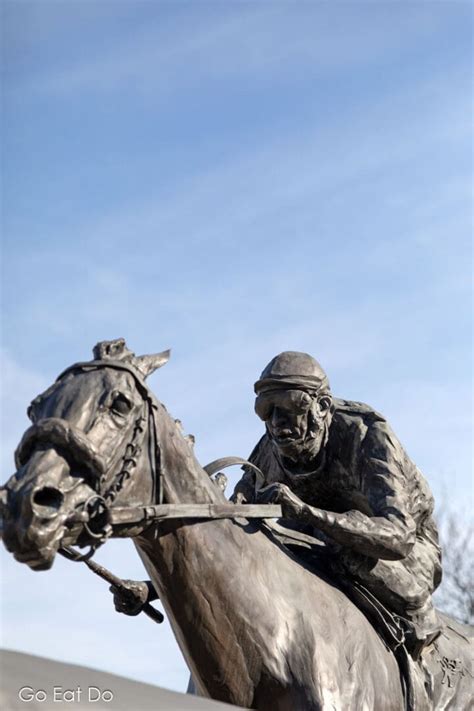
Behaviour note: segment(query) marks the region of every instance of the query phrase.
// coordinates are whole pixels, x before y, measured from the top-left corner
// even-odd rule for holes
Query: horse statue
[[[144,379],[168,360],[169,352],[137,358],[121,339],[97,344],[93,360],[71,366],[29,406],[28,414],[33,423],[22,438],[15,455],[17,470],[2,491],[4,543],[15,559],[38,571],[51,568],[57,552],[71,544],[94,549],[111,535],[131,537],[158,594],[200,695],[243,707],[267,711],[377,710],[403,711],[407,705],[397,659],[360,609],[323,573],[305,563],[281,543],[262,520],[243,518],[192,518],[193,505],[218,508],[228,503],[222,490],[196,460],[191,441],[148,388]],[[431,703],[424,708],[467,710],[470,681],[465,664],[467,644],[460,633],[454,644],[452,634],[446,636],[447,651],[433,656]],[[151,515],[159,507],[185,511],[187,506],[191,514],[157,520]],[[459,662],[458,673],[447,673],[437,657]],[[141,519],[111,516],[119,511],[142,511]]]

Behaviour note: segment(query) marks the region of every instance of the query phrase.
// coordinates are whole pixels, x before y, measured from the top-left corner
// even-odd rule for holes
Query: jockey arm
[[[342,545],[370,557],[391,560],[397,560],[405,558],[409,553],[415,542],[415,526],[403,523],[395,514],[390,514],[386,517],[378,516],[370,517],[356,510],[340,513],[327,512],[316,508],[305,505],[300,518],[323,532],[333,540]]]
[[[368,512],[349,510],[343,513],[332,512],[311,506],[303,501],[286,484],[274,483],[259,492],[259,501],[267,503],[281,503],[285,517],[296,519],[310,524],[340,545],[376,559],[397,560],[405,558],[413,548],[416,538],[416,523],[410,512],[407,481],[414,468],[395,437],[384,423],[378,423],[370,428],[360,448],[355,479],[360,483],[360,492],[368,503]]]
[[[391,560],[403,559],[408,555],[415,542],[415,525],[413,520],[406,517],[400,517],[399,512],[394,508],[385,515],[369,516],[357,510],[352,510],[342,513],[331,512],[308,505],[298,498],[286,484],[276,483],[262,489],[259,498],[260,503],[280,503],[282,506],[284,518],[295,519],[311,525],[339,544],[370,557]]]

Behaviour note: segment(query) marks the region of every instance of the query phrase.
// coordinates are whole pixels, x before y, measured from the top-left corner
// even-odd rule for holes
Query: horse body
[[[141,539],[138,544],[143,561],[160,594],[187,662],[202,691],[210,697],[253,708],[304,709],[347,708],[349,699],[351,708],[377,708],[369,699],[376,695],[375,682],[360,666],[376,662],[377,670],[384,655],[379,645],[368,643],[365,635],[367,622],[351,614],[346,601],[323,584],[317,585],[309,572],[300,570],[298,565],[283,554],[277,556],[270,541],[267,546],[238,540],[224,523],[209,522],[166,534],[158,544],[151,540],[144,544]],[[388,690],[378,678],[378,688],[386,698],[401,698],[400,694],[384,695]],[[357,703],[357,683],[363,678],[364,699]],[[255,568],[261,553],[267,555],[268,563]],[[395,663],[387,676],[398,680],[398,672]]]
[[[388,711],[403,708],[402,692],[396,662],[359,610],[338,590],[306,568],[261,530],[258,524],[221,520],[202,522],[185,521],[161,523],[136,539],[137,548],[170,618],[181,649],[202,693],[213,698],[252,708],[288,711],[296,709],[358,709],[383,708]],[[226,500],[196,460],[192,448],[165,411],[157,416],[165,499],[169,503],[218,503]],[[165,474],[179,471],[179,477]]]
[[[295,709],[402,709],[403,705],[397,664],[360,612],[337,590],[307,570],[257,530],[253,532],[239,528],[238,524],[216,521],[182,526],[174,524],[169,532],[138,538],[137,546],[146,568],[158,591],[188,665],[202,693],[207,696],[251,708],[287,711]]]
[[[203,696],[265,711],[380,710],[399,711],[405,707],[397,662],[363,614],[337,588],[282,547],[262,525],[241,520],[174,520],[152,524],[134,537],[135,545],[159,594],[185,658]],[[151,394],[142,379],[144,359],[148,369],[153,358],[133,359],[123,342],[102,345],[97,360],[75,366],[32,404],[31,415],[34,425],[21,442],[16,456],[18,469],[5,488],[5,544],[17,559],[40,571],[50,567],[68,529],[70,515],[88,511],[88,503],[100,498],[116,505],[148,505],[161,495],[166,503],[225,503],[224,495],[197,462],[191,445],[164,407]],[[80,545],[89,542],[85,524],[75,537]],[[463,701],[452,708],[467,708]],[[451,703],[454,693],[443,695]],[[160,353],[159,366],[165,360]]]

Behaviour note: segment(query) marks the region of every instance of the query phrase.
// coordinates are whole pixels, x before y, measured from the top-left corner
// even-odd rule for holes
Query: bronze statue
[[[314,520],[300,517],[292,494],[282,498],[285,513],[297,514],[297,520],[279,525],[241,516],[253,505],[227,504],[222,489],[196,461],[191,441],[151,393],[143,378],[166,361],[168,353],[138,358],[119,340],[99,344],[94,350],[94,360],[69,367],[47,391],[33,401],[29,411],[33,426],[26,432],[16,452],[16,471],[2,492],[4,543],[17,559],[37,571],[50,568],[58,551],[67,552],[70,545],[90,546],[88,556],[111,536],[131,536],[173,627],[200,694],[245,707],[264,710],[383,709],[468,708],[470,689],[466,630],[447,619],[437,639],[426,647],[431,683],[428,693],[414,681],[410,688],[403,688],[410,676],[400,672],[400,666],[412,664],[402,642],[394,643],[390,635],[372,626],[371,615],[383,614],[383,607],[362,605],[336,580],[327,559],[333,560],[334,546],[326,529],[322,540],[314,536]],[[213,519],[213,511],[237,510],[240,518]],[[285,447],[284,469],[296,460],[292,447]],[[279,487],[251,496],[273,498]],[[282,442],[291,436],[275,427],[275,434]],[[389,550],[385,537],[377,552]],[[310,473],[298,464],[296,476]],[[180,518],[156,518],[166,512]],[[335,543],[349,550],[347,539]],[[199,518],[201,509],[208,510],[207,519]],[[309,523],[312,533],[300,530]]]

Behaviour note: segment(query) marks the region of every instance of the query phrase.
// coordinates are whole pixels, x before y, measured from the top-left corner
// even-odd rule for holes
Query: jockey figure
[[[255,384],[257,414],[265,423],[266,431],[248,459],[264,473],[265,481],[257,492],[254,472],[248,467],[235,489],[232,500],[237,503],[280,503],[284,517],[296,521],[325,542],[329,567],[338,580],[356,581],[397,617],[405,632],[405,643],[414,658],[437,636],[441,627],[430,597],[442,579],[441,556],[436,525],[433,518],[434,500],[427,483],[420,471],[408,456],[384,417],[365,404],[338,399],[332,396],[326,373],[314,358],[304,352],[282,352],[268,364]]]

